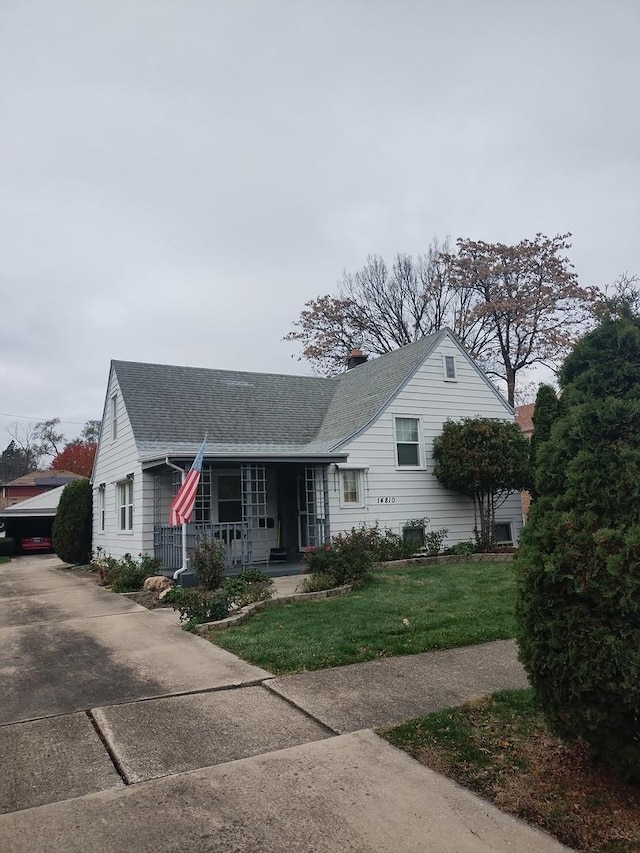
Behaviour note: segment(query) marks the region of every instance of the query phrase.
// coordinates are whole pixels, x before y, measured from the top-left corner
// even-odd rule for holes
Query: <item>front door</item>
[[[326,467],[317,465],[315,466],[305,466],[304,474],[298,476],[298,521],[299,547],[301,551],[321,545],[326,541],[328,529],[328,516],[327,505],[328,501]]]

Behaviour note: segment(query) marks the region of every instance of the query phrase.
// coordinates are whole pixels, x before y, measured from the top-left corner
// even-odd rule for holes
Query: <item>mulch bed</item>
[[[549,733],[540,714],[514,715],[510,721],[501,714],[494,714],[492,698],[488,698],[430,717],[440,721],[429,733],[427,719],[423,728],[419,721],[413,721],[413,729],[406,735],[401,734],[402,727],[381,733],[394,743],[407,751],[420,762],[434,770],[449,776],[493,802],[496,806],[553,835],[566,845],[585,853],[638,853],[640,849],[640,788],[626,783],[609,767],[594,761],[586,745],[581,743],[566,744]]]
[[[125,594],[127,598],[144,607],[150,610],[168,606],[165,602],[158,599],[158,594],[150,591],[138,591],[140,592],[129,593]]]

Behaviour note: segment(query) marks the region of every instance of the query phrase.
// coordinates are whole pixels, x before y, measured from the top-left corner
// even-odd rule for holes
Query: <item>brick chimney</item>
[[[368,356],[364,354],[362,350],[358,348],[354,348],[349,355],[347,359],[347,369],[349,370],[367,361]]]

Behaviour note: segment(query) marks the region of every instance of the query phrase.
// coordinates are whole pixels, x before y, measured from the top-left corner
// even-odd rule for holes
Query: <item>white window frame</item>
[[[105,530],[105,502],[106,484],[100,484],[98,491],[98,529],[102,534]]]
[[[133,480],[127,479],[117,484],[117,504],[118,526],[118,532],[128,534],[133,532],[133,512],[134,508],[133,489]]]
[[[118,405],[118,397],[117,393],[112,395],[111,400],[111,430],[112,440],[116,442],[118,435],[118,411],[117,413]]]
[[[514,545],[515,543],[514,537],[513,522],[505,520],[500,520],[496,519],[495,524],[496,528],[499,525],[504,525],[508,527],[509,531],[509,539],[505,539],[499,540],[496,536],[496,545]]]
[[[443,370],[443,377],[446,382],[457,382],[457,365],[455,355],[443,354],[442,358]],[[453,375],[449,377],[448,364],[452,365]]]
[[[413,415],[393,415],[394,431],[394,450],[395,466],[396,470],[424,470],[424,453],[422,447],[422,427],[420,417]],[[411,420],[416,422],[417,426],[417,441],[413,442],[403,441],[399,441],[398,436],[398,420]],[[401,464],[399,460],[398,444],[409,444],[417,446],[417,454],[418,460],[417,464]]]
[[[356,508],[362,508],[364,505],[364,469],[344,468],[339,471],[340,506],[345,509]],[[351,479],[355,488],[356,500],[347,500],[346,495],[347,480]]]

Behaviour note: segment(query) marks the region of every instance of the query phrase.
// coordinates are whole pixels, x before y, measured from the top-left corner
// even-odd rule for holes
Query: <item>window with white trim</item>
[[[100,484],[97,497],[98,499],[98,525],[100,533],[105,531],[105,495],[106,488],[105,484]]]
[[[112,440],[116,441],[118,433],[117,410],[117,406],[118,402],[116,393],[111,398],[111,424]]]
[[[129,532],[133,530],[133,484],[132,480],[127,480],[117,484],[118,508],[118,528],[120,532]]]
[[[494,533],[496,544],[501,545],[512,545],[513,541],[512,526],[510,522],[496,522],[494,526]]]
[[[340,471],[340,491],[341,505],[345,507],[359,507],[363,506],[362,470],[346,469]]]
[[[419,418],[395,417],[396,460],[397,467],[421,467],[420,439]]]
[[[443,355],[443,366],[444,376],[445,380],[450,381],[457,381],[456,366],[455,357],[452,355]]]

